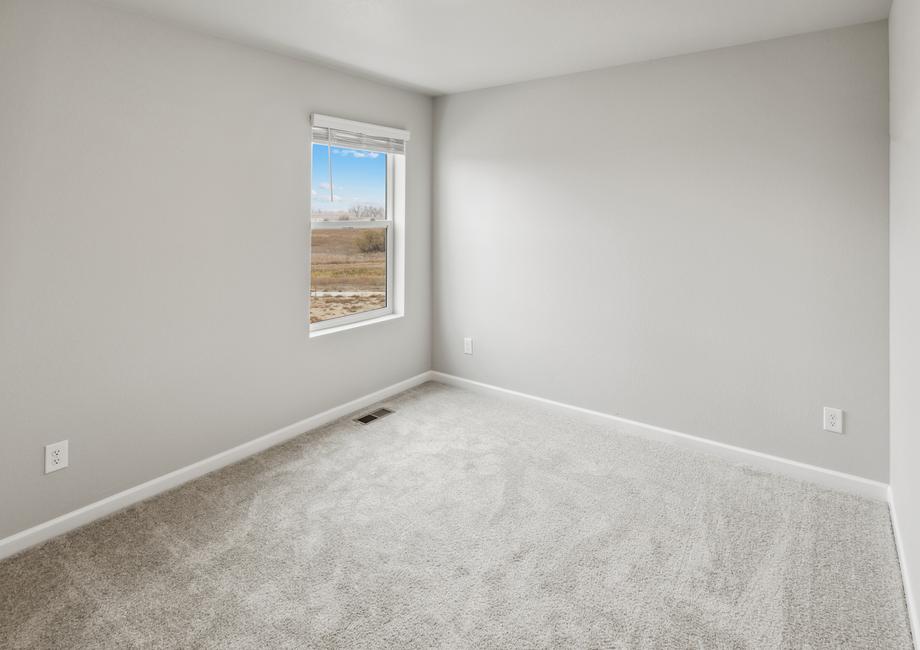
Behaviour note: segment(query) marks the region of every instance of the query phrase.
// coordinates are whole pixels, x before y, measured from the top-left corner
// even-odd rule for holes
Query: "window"
[[[397,313],[401,289],[397,260],[401,254],[404,195],[404,156],[408,132],[314,114],[312,151],[310,273],[309,317],[311,330],[315,331]]]

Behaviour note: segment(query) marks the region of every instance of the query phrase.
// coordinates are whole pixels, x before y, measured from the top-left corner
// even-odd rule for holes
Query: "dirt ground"
[[[386,307],[386,296],[384,292],[367,296],[311,296],[310,322],[313,323],[343,316]]]

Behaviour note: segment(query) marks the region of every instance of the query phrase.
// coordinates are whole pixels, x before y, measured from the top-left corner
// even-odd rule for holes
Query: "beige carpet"
[[[833,492],[667,445],[618,434],[614,429],[535,406],[428,383],[387,403],[398,412],[367,427],[344,420],[0,563],[0,647],[7,648],[481,648],[592,647],[627,648],[910,648],[910,637],[886,505]]]

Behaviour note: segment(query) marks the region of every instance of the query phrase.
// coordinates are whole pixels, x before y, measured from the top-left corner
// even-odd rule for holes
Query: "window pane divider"
[[[357,220],[350,221],[346,220],[338,220],[336,221],[315,221],[311,222],[311,229],[381,229],[388,228],[393,222],[389,220],[359,221]]]

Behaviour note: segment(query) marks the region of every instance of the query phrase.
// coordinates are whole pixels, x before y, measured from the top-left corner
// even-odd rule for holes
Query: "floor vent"
[[[354,421],[363,424],[369,424],[374,421],[394,413],[392,410],[385,408],[380,408],[376,410],[354,419]]]

